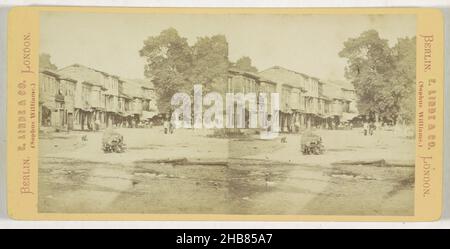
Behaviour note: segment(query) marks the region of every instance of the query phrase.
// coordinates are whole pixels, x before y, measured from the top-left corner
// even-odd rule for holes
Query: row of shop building
[[[281,130],[285,132],[297,132],[304,129],[311,128],[320,128],[335,129],[342,126],[351,125],[353,120],[358,117],[357,99],[353,85],[345,82],[337,82],[325,81],[292,70],[277,66],[275,66],[258,73],[254,73],[237,70],[229,70],[227,92],[240,92],[247,93],[251,92],[276,93],[280,93],[280,109],[279,118]]]
[[[74,64],[55,71],[49,70],[40,70],[39,116],[41,127],[49,127],[61,130],[96,130],[111,126],[116,127],[135,127],[149,122],[159,115],[156,102],[157,98],[152,82],[148,80],[125,79],[118,76],[78,64]],[[248,72],[229,68],[227,84],[220,88],[229,93],[268,93],[280,93],[280,109],[279,118],[282,131],[293,132],[308,128],[323,128],[334,129],[344,124],[348,124],[358,115],[355,90],[351,84],[326,81],[281,67],[275,66],[258,73]]]
[[[127,79],[78,64],[74,64],[55,71],[45,69],[40,71],[39,114],[40,123],[42,128],[49,127],[60,130],[90,130],[101,129],[109,126],[134,127],[155,117],[158,113],[156,105],[156,96],[154,87],[150,81],[141,80]]]

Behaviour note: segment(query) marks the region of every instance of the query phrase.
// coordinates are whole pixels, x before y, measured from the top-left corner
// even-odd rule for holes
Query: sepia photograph
[[[117,13],[48,11],[40,13],[39,64],[39,111],[38,213],[218,214],[231,215],[304,215],[415,216],[416,94],[416,14],[341,14],[135,13]]]

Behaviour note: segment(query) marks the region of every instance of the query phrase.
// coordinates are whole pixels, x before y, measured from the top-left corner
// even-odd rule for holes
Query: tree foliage
[[[400,38],[394,47],[390,47],[387,40],[380,37],[377,31],[373,30],[368,30],[356,38],[351,38],[344,42],[344,48],[339,52],[339,56],[347,59],[347,63],[345,75],[353,84],[359,99],[358,106],[360,113],[367,115],[373,119],[376,115],[386,121],[396,122],[400,119],[408,122],[412,121],[415,110],[415,105],[410,102],[415,99],[415,38]]]
[[[41,53],[39,56],[39,69],[42,70],[48,69],[49,70],[57,70],[57,66],[51,62],[51,57],[49,54],[45,53]]]

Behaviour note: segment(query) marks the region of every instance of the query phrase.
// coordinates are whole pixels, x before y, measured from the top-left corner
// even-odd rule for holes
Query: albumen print
[[[264,215],[312,215],[413,216],[415,205],[416,38],[416,14],[273,14],[119,13],[44,11],[40,13],[39,66],[39,105],[38,213],[213,214]]]

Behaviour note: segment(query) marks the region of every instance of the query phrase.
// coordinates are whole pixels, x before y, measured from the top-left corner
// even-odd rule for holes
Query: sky
[[[375,28],[383,39],[387,39],[392,47],[399,38],[416,35],[416,17],[412,15],[303,15],[219,14],[212,15],[200,14],[172,14],[106,13],[46,12],[41,14],[41,31],[40,52],[50,54],[52,62],[60,68],[77,63],[98,69],[109,73],[127,78],[144,78],[144,58],[139,56],[139,51],[143,46],[143,41],[150,36],[157,36],[161,31],[170,27],[177,29],[180,35],[187,38],[190,45],[194,44],[198,37],[220,34],[225,35],[229,44],[229,60],[234,61],[243,56],[249,56],[256,67],[261,70],[277,65],[322,79],[344,80],[344,69],[347,61],[337,55],[343,47],[343,42],[350,38],[356,37],[363,32]]]

